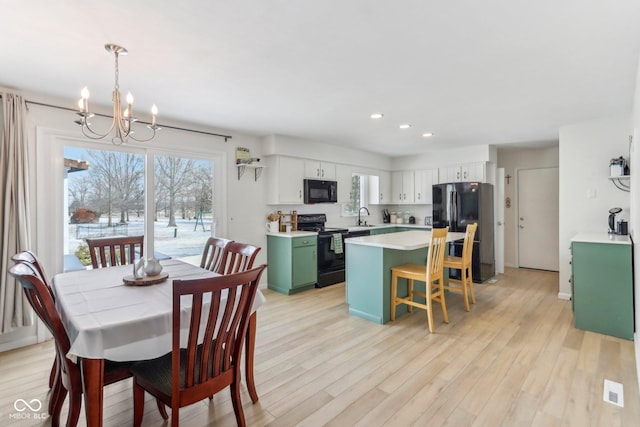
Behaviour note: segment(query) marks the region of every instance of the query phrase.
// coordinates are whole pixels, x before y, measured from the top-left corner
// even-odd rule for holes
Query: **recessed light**
[[[432,135],[434,134],[430,132],[426,132],[421,135],[426,138],[434,136]]]
[[[399,127],[401,129],[407,129],[411,127],[411,125],[407,123],[408,124],[400,124]]]
[[[372,113],[370,116],[371,119],[379,119],[383,117],[383,114],[381,113]]]

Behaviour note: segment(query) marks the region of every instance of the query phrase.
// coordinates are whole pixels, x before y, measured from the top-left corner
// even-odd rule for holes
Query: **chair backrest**
[[[443,228],[436,228],[432,229],[430,242],[429,244],[426,269],[427,281],[429,283],[439,277],[442,278],[443,274],[444,257],[446,249],[446,240],[448,232],[448,227]]]
[[[467,265],[471,265],[472,253],[473,249],[474,237],[478,226],[477,222],[473,224],[468,224],[466,228],[462,254],[463,264]]]
[[[226,245],[221,263],[217,272],[225,275],[245,271],[251,269],[256,256],[260,249],[260,248],[252,245],[235,242],[231,242]]]
[[[56,347],[56,356],[63,376],[62,381],[68,391],[77,386],[77,390],[81,390],[80,373],[78,366],[65,357],[70,348],[70,341],[61,319],[60,315],[55,306],[53,295],[50,289],[44,282],[34,264],[27,262],[19,262],[9,269],[9,274],[18,280],[22,287],[26,297],[34,311],[53,335]]]
[[[25,263],[29,264],[36,270],[40,277],[47,287],[53,294],[52,288],[42,265],[36,255],[31,251],[27,250],[22,252],[17,253],[11,257],[12,261],[19,263]]]
[[[232,242],[232,240],[215,237],[209,237],[205,245],[202,256],[200,267],[215,272],[219,270],[224,254],[224,250],[228,243]]]
[[[109,267],[113,266],[131,264],[135,263],[136,257],[143,258],[144,240],[144,236],[126,236],[124,237],[114,237],[90,239],[86,239],[89,249],[93,268]]]
[[[172,348],[172,397],[180,399],[181,393],[192,393],[190,400],[196,401],[213,394],[240,378],[240,367],[241,351],[259,281],[266,265],[262,265],[254,269],[239,273],[208,278],[187,280],[173,280],[173,325]],[[183,313],[181,309],[187,301],[191,301],[191,316],[180,324]],[[181,347],[181,343],[187,342],[186,348]],[[181,376],[181,365],[184,370]],[[226,294],[226,301],[222,300]],[[202,397],[197,398],[194,394]]]

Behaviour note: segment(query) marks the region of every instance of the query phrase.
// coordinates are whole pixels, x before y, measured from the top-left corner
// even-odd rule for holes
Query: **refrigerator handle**
[[[458,215],[458,192],[454,190],[453,195],[453,207],[452,211],[453,216],[453,220],[455,224],[453,229],[457,229]]]

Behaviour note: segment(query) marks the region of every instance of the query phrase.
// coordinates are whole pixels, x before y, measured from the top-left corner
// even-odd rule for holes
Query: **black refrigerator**
[[[486,281],[495,275],[494,237],[493,218],[493,188],[491,184],[472,182],[438,184],[433,185],[433,199],[432,212],[434,228],[443,228],[449,226],[449,232],[465,232],[467,224],[478,223],[478,227],[475,235],[472,260],[472,267],[473,281],[478,283]],[[457,256],[462,255],[463,240],[452,242],[449,246],[449,254]],[[450,271],[451,277],[459,276],[459,271]]]

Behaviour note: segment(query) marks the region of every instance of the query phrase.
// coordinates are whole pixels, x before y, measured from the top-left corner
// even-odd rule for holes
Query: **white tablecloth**
[[[63,273],[54,276],[54,285],[56,301],[71,342],[71,349],[66,356],[75,361],[77,357],[102,358],[116,361],[143,360],[162,356],[171,350],[172,318],[172,279],[193,279],[216,276],[217,274],[178,260],[162,260],[163,271],[169,274],[168,280],[159,284],[144,286],[130,286],[123,283],[122,278],[133,273],[132,265]],[[253,311],[257,310],[265,301],[264,295],[258,290],[253,306]]]

